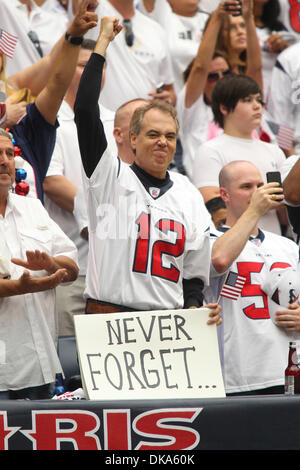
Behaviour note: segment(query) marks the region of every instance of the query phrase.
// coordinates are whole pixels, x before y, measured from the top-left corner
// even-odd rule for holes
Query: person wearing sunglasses
[[[239,18],[241,5],[239,1],[229,0],[220,3],[210,16],[205,28],[201,43],[196,56],[187,68],[184,74],[185,85],[177,97],[177,111],[181,128],[180,137],[183,149],[183,164],[187,174],[192,180],[193,174],[193,164],[195,152],[202,143],[218,135],[223,131],[213,121],[213,115],[211,109],[211,98],[213,90],[218,80],[232,71],[228,56],[225,51],[218,48],[218,38],[221,33],[223,25],[228,18]],[[261,83],[259,73],[261,69],[260,50],[256,35],[249,44],[248,56],[249,60],[249,67],[243,72]],[[248,31],[251,38],[255,32],[255,27],[252,17],[252,0],[243,0],[242,5],[243,17],[249,26]]]
[[[183,150],[183,164],[187,175],[191,180],[194,154],[199,145],[207,139],[210,133],[211,125],[213,118],[210,106],[211,100],[211,95],[214,87],[218,80],[225,74],[230,73],[230,69],[225,55],[222,54],[215,50],[218,33],[221,25],[223,15],[228,14],[223,5],[219,5],[212,14],[206,26],[196,57],[190,62],[183,75],[185,85],[177,95],[177,100],[176,107],[180,124],[180,132],[179,134]],[[238,2],[232,2],[233,6]]]

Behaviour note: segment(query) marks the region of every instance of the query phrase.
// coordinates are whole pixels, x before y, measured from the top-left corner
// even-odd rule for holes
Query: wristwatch
[[[74,45],[81,45],[83,41],[84,38],[82,37],[73,37],[69,34],[71,33],[66,32],[65,35],[65,39],[70,43]]]

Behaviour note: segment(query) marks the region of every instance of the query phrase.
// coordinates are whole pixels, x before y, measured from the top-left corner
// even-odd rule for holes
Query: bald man
[[[270,316],[270,300],[262,288],[270,278],[272,271],[275,267],[283,270],[289,266],[298,271],[299,259],[299,248],[296,243],[282,236],[259,229],[258,222],[261,216],[272,209],[280,207],[283,199],[282,188],[276,183],[263,184],[262,176],[254,164],[243,161],[234,161],[224,166],[219,175],[220,194],[226,205],[227,212],[225,225],[211,232],[212,254],[210,286],[206,293],[206,300],[217,300],[228,273],[232,273],[231,278],[238,274],[246,279],[238,299],[234,300],[222,296],[220,302],[223,313],[223,322],[222,331],[219,331],[222,345],[224,364],[225,387],[227,395],[284,393],[284,371],[287,362],[288,344],[291,339],[290,334],[298,338],[300,329],[300,308],[297,302],[291,303],[288,309],[276,313],[275,318]]]
[[[139,107],[147,104],[149,102],[146,100],[137,98],[129,101],[123,104],[117,109],[115,113],[113,134],[115,139],[118,150],[118,155],[125,163],[132,164],[135,157],[130,143],[129,136],[129,126],[131,118],[135,110]]]

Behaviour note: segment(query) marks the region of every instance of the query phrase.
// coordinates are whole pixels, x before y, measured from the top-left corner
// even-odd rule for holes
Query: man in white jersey
[[[194,160],[193,182],[201,192],[206,203],[209,199],[219,196],[218,175],[223,166],[232,161],[241,159],[252,162],[256,165],[265,181],[267,171],[278,171],[285,159],[284,152],[276,145],[252,138],[252,131],[260,126],[263,110],[261,92],[256,82],[246,75],[227,75],[216,83],[212,96],[212,108],[215,122],[224,129],[224,133],[206,142],[200,146]],[[272,211],[263,215],[261,222],[261,228],[280,234],[280,226],[276,211]],[[279,214],[284,217],[282,207]]]
[[[282,191],[278,183],[265,184],[256,166],[249,162],[241,161],[234,161],[225,166],[220,173],[220,194],[226,205],[227,210],[226,225],[211,232],[212,254],[212,263],[210,283],[207,294],[207,299],[218,299],[228,272],[241,276],[246,279],[237,301],[222,296],[220,301],[223,313],[221,340],[223,344],[225,389],[227,394],[258,394],[283,393],[284,371],[287,362],[288,344],[291,338],[299,339],[300,323],[300,306],[294,301],[286,308],[276,304],[276,314],[273,315],[273,307],[268,296],[263,289],[275,269],[284,270],[290,266],[298,271],[299,261],[299,246],[289,239],[260,229],[258,223],[262,214],[280,205],[283,198]]]
[[[202,286],[208,282],[210,253],[208,231],[211,221],[202,199],[195,188],[179,175],[167,173],[167,169],[174,156],[178,131],[175,110],[171,105],[161,101],[140,107],[135,111],[131,120],[130,131],[131,144],[135,154],[135,162],[130,166],[109,152],[99,113],[98,100],[100,92],[99,80],[101,76],[107,47],[121,29],[117,17],[104,17],[101,22],[100,34],[94,52],[85,68],[80,83],[74,109],[85,179],[87,187],[90,244],[85,295],[87,299],[87,313],[103,313],[116,311],[173,309],[202,306]],[[220,322],[220,309],[215,304],[211,304],[211,322]]]

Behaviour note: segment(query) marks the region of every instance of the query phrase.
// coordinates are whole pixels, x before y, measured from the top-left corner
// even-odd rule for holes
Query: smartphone
[[[239,10],[235,13],[231,13],[232,16],[241,16],[242,14],[242,7],[241,0],[237,0],[239,5]],[[225,8],[229,13],[230,11],[226,4],[227,3],[226,0],[224,0],[222,3],[224,4]]]
[[[279,171],[276,171],[272,172],[268,172],[266,173],[267,183],[276,182],[278,182],[282,187],[281,177],[281,173]]]

